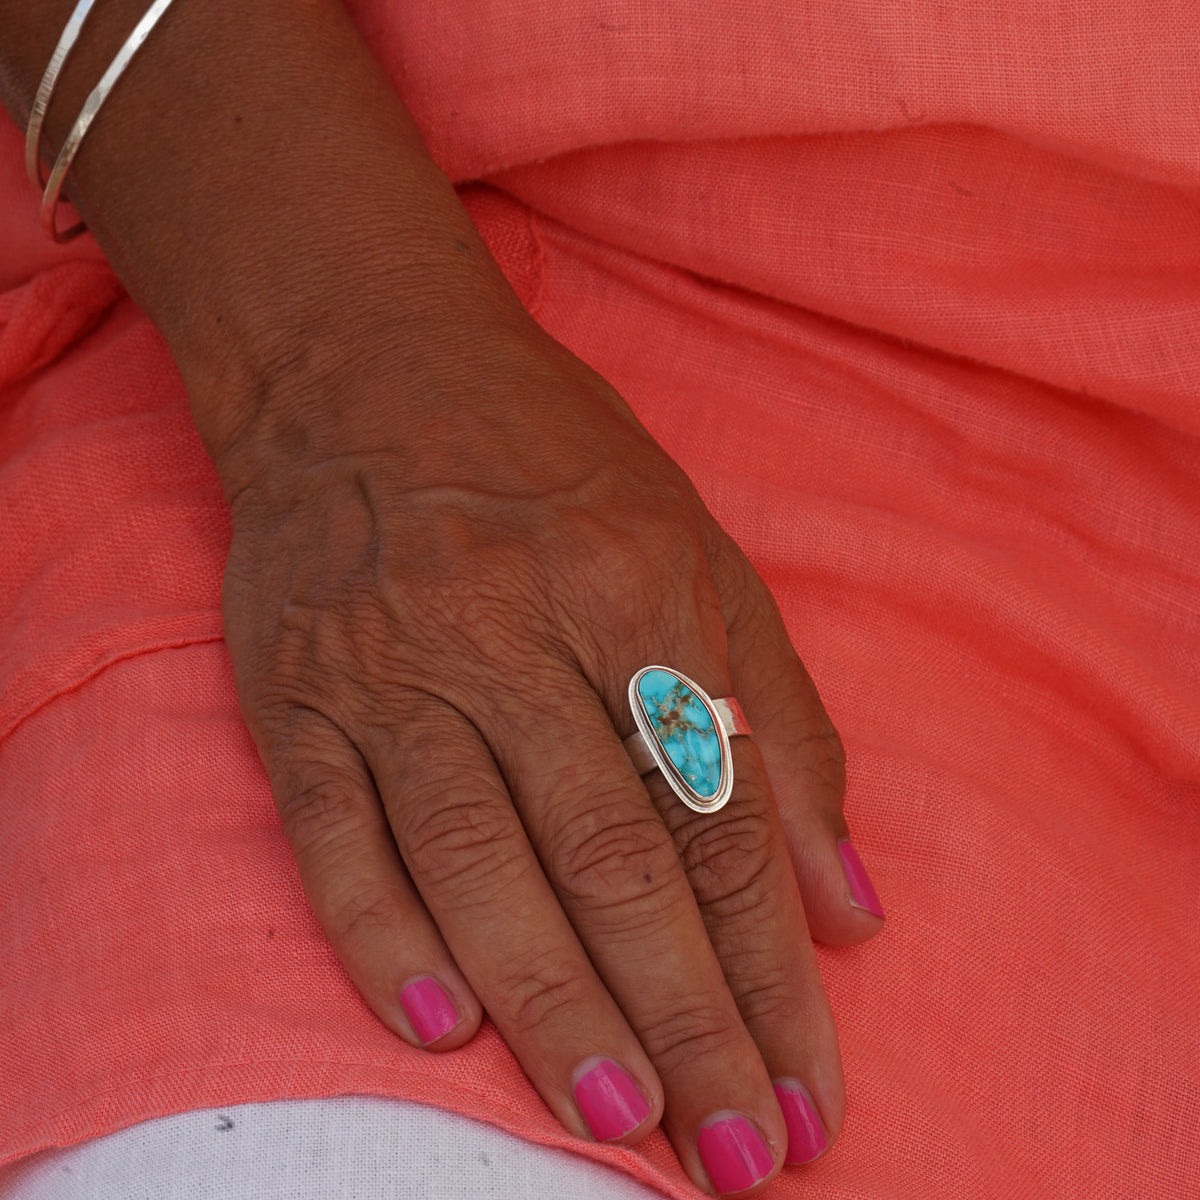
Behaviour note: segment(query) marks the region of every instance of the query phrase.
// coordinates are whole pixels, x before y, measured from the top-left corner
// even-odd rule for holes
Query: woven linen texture
[[[850,1112],[840,1143],[811,1168],[784,1171],[769,1195],[949,1200],[1200,1195],[1200,295],[1200,12],[1189,2],[843,4],[513,0],[491,4],[362,0],[351,7],[516,288],[542,325],[619,387],[771,585],[849,753],[848,822],[889,917],[873,943],[818,953],[841,1033]],[[696,1195],[660,1134],[633,1151],[577,1144],[556,1125],[490,1026],[462,1053],[430,1058],[399,1044],[363,1006],[311,918],[235,699],[220,634],[219,585],[229,521],[165,345],[120,289],[89,238],[62,248],[42,241],[14,127],[0,124],[0,815],[0,1162],[108,1132],[160,1114],[275,1098],[362,1093],[421,1099],[614,1164],[676,1198]]]

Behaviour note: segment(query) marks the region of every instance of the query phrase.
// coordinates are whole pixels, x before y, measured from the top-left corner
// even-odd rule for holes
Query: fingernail
[[[788,1145],[785,1162],[792,1165],[807,1163],[819,1156],[827,1148],[827,1138],[814,1105],[806,1090],[798,1081],[788,1079],[777,1082],[773,1086],[786,1124],[788,1135]]]
[[[877,894],[863,865],[849,839],[838,840],[837,846],[848,882],[853,904],[883,919],[884,914]]]
[[[773,1159],[766,1143],[750,1121],[741,1115],[715,1118],[700,1131],[697,1141],[697,1148],[709,1177],[717,1191],[723,1193],[737,1192],[749,1188],[767,1176],[773,1167]]]
[[[454,1004],[444,989],[431,977],[423,977],[408,984],[401,991],[401,1003],[417,1037],[427,1045],[448,1033],[457,1025],[459,1018]]]
[[[622,1137],[636,1128],[644,1121],[650,1110],[647,1101],[629,1073],[612,1060],[590,1060],[582,1065],[585,1070],[574,1085],[574,1093],[578,1107],[594,1137],[600,1142]]]

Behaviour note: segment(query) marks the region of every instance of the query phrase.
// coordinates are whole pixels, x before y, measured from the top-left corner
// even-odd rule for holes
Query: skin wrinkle
[[[740,984],[736,995],[739,1009],[744,1020],[777,1025],[784,1029],[789,1028],[796,1019],[798,1006],[792,987],[792,980],[773,963],[739,962],[738,979],[756,979],[760,981],[748,986]],[[758,974],[765,969],[766,975]]]
[[[349,785],[335,777],[340,772],[324,770],[319,766],[307,763],[302,771],[298,771],[287,782],[297,781],[298,785],[280,787],[276,805],[289,838],[299,854],[308,854],[314,846],[320,846],[326,858],[337,858],[339,845],[344,837],[355,835],[354,796],[361,786],[359,780]]]
[[[825,735],[815,735],[810,738],[797,739],[796,744],[802,746],[816,742],[824,743],[829,748],[829,754],[814,761],[804,762],[793,769],[798,777],[806,777],[812,780],[817,790],[825,795],[832,802],[840,807],[840,798],[844,792],[846,784],[846,759],[840,740],[835,733],[832,739]]]
[[[682,997],[675,1011],[648,1014],[644,1017],[642,1040],[652,1058],[663,1064],[662,1068],[667,1074],[692,1062],[724,1058],[737,1047],[728,1030],[728,1012],[723,1008],[712,1007],[699,1001],[690,1002],[688,997]]]
[[[804,764],[812,750],[787,742],[824,716],[763,587],[718,528],[691,484],[607,383],[547,335],[523,310],[340,2],[317,0],[287,8],[212,0],[177,6],[89,136],[72,183],[124,285],[165,336],[232,513],[232,538],[221,600],[239,700],[267,768],[310,905],[368,1004],[399,1036],[410,1036],[396,1010],[397,970],[439,975],[465,1013],[460,1046],[487,1009],[563,1127],[583,1133],[568,1090],[577,1047],[602,1045],[632,1069],[648,1096],[665,1095],[665,1127],[687,1169],[702,1183],[694,1132],[712,1110],[734,1106],[778,1138],[782,1126],[765,1061],[812,1082],[824,1113],[843,1106],[836,1040],[821,988],[794,888],[767,888],[751,857],[769,854],[787,871],[786,852],[762,816],[774,804],[761,763],[738,752],[738,793],[706,838],[664,801],[662,778],[639,782],[615,738],[631,721],[623,689],[641,654],[678,665],[709,688],[746,675],[778,758]],[[69,0],[27,6],[0,0],[19,34],[5,77],[36,80]],[[735,1008],[775,985],[770,960],[791,964],[803,1027],[748,1029]],[[649,790],[664,817],[656,852],[622,825],[600,832],[616,804],[645,805]],[[754,684],[754,659],[780,661],[768,674],[801,714],[790,723]],[[828,818],[793,786],[787,803],[815,841]],[[846,941],[867,936],[848,910],[840,925]],[[118,19],[134,0],[114,0],[96,20]]]
[[[560,895],[572,904],[587,908],[590,915],[613,912],[615,921],[632,906],[641,905],[643,909],[661,892],[663,879],[670,879],[674,857],[661,823],[651,810],[642,815],[624,812],[619,821],[612,821],[605,807],[560,825],[557,832],[539,839],[544,846],[542,862]]]
[[[532,1036],[556,1018],[567,1020],[582,1007],[592,986],[591,980],[579,973],[564,967],[562,960],[551,953],[540,953],[536,950],[525,955],[517,954],[500,977],[501,990],[505,996],[504,1017],[506,1024],[521,1038]]]
[[[692,618],[693,606],[688,603],[688,589],[684,581],[701,570],[692,563],[668,577],[673,582],[664,587],[662,577],[653,582],[632,572],[622,575],[617,569],[600,578],[596,586],[577,587],[578,603],[570,622],[581,630],[576,644],[589,648],[583,665],[590,684],[607,699],[614,710],[625,710],[625,691],[630,673],[630,662],[643,662],[653,646],[661,648],[677,644],[707,644],[714,640],[710,623]],[[615,588],[614,580],[625,579],[626,587]],[[579,613],[590,619],[585,625]]]
[[[464,798],[430,803],[429,793],[438,794],[433,781],[419,780],[415,796],[402,805],[389,807],[389,813],[403,857],[419,887],[452,896],[457,907],[468,909],[490,901],[480,898],[506,888],[528,869],[520,853],[520,826],[496,801],[480,799],[480,792],[465,790]],[[460,779],[455,780],[455,794],[464,795]],[[406,779],[405,791],[412,791],[414,780]]]
[[[587,928],[592,938],[602,937],[614,956],[629,968],[650,971],[662,969],[662,957],[651,948],[663,938],[668,937],[681,916],[680,908],[688,906],[674,895],[675,883],[670,874],[664,872],[629,898],[625,904],[609,903],[585,909],[556,886],[555,891],[562,899],[569,918],[579,924],[586,915]],[[615,978],[607,978],[611,973],[598,966],[599,970],[611,987],[617,988],[620,982]]]
[[[578,610],[595,616],[586,628],[574,617],[569,619],[580,626],[579,642],[591,651],[581,657],[580,665],[590,685],[603,697],[623,737],[634,730],[632,716],[628,713],[627,684],[632,666],[664,658],[674,661],[679,655],[663,648],[674,646],[704,645],[708,651],[700,661],[720,661],[724,648],[724,629],[703,607],[689,603],[688,587],[679,580],[698,579],[695,590],[702,590],[705,566],[690,561],[676,566],[671,573],[672,585],[667,588],[649,579],[643,585],[637,581],[645,570],[622,577],[617,571],[607,573],[601,587],[586,598],[581,596]],[[623,578],[630,581],[612,597],[612,581]],[[601,612],[617,612],[617,622],[600,620]]]
[[[402,923],[406,910],[407,892],[394,884],[390,886],[374,884],[366,889],[360,883],[357,887],[346,885],[344,896],[339,899],[336,893],[331,893],[331,904],[336,916],[332,927],[338,937],[348,942],[360,939],[369,940],[380,935],[387,936]]]
[[[689,822],[674,835],[688,878],[700,904],[720,918],[725,903],[743,896],[758,897],[761,904],[770,893],[772,834],[770,823],[764,812],[739,803],[737,812],[719,822]]]
[[[478,613],[467,612],[460,614],[456,624],[463,629],[478,629],[487,627],[487,619],[500,606],[489,597],[480,599],[478,606]],[[489,650],[492,648],[485,646],[477,646],[484,658],[490,657]],[[383,645],[390,647],[390,639],[383,639]],[[502,569],[496,573],[502,575],[506,572]]]
[[[360,672],[361,657],[343,651],[330,654],[321,639],[303,638],[297,633],[283,643],[262,651],[258,660],[259,670],[250,672],[250,680],[243,685],[253,714],[253,723],[272,736],[281,722],[286,726],[289,709],[310,709],[321,714],[353,744],[359,744],[364,725],[361,715],[371,707],[363,702],[361,690],[347,692],[337,686],[349,666]],[[423,694],[420,690],[397,680],[389,689],[389,701],[402,713],[404,705],[419,701]],[[370,678],[362,671],[359,678]],[[271,670],[263,669],[269,662]]]
[[[317,672],[330,682],[350,673],[366,681],[387,676],[392,682],[390,688],[419,685],[404,681],[414,646],[396,638],[397,628],[419,635],[427,656],[444,659],[447,642],[464,642],[464,660],[483,664],[500,659],[519,661],[530,656],[528,646],[511,631],[510,605],[504,596],[461,590],[456,608],[422,614],[420,599],[402,587],[389,589],[382,602],[392,608],[392,597],[406,597],[401,610],[383,608],[375,590],[350,578],[327,593],[306,601],[287,600],[281,610],[275,633],[277,659],[295,662],[294,673]],[[306,583],[303,590],[293,584],[292,594],[312,595],[312,585]],[[443,673],[438,683],[443,689],[447,681]]]
[[[537,658],[527,650],[527,633],[513,634],[513,615],[529,602],[523,597],[517,604],[502,582],[512,574],[511,549],[502,543],[459,557],[464,581],[452,586],[453,603],[431,612],[424,607],[444,593],[411,584],[413,559],[382,550],[375,538],[377,565],[358,572],[360,577],[338,587],[322,609],[309,606],[291,613],[309,661],[307,669],[333,658],[334,667],[317,666],[320,676],[336,674],[338,659],[359,661],[365,720],[376,727],[375,742],[384,734],[392,753],[421,741],[427,754],[438,742],[403,721],[379,722],[380,708],[366,700],[370,692],[411,672],[414,653],[428,656],[431,675],[436,670],[438,691],[462,691],[465,709],[491,745],[497,720],[482,720],[473,710],[487,693],[487,680],[505,668],[484,666]],[[513,853],[497,852],[504,817],[480,827],[481,810],[475,794],[468,806],[435,809],[415,817],[422,804],[410,787],[403,807],[385,798],[385,803],[412,875],[424,893],[468,913],[512,888],[508,868],[519,876],[524,870]],[[607,851],[579,849],[581,860],[555,864],[555,849],[545,850],[545,834],[535,840],[552,883],[573,916],[585,916],[592,937],[602,932],[610,948],[638,949],[670,929],[670,910],[652,902],[671,876],[659,860],[647,871],[637,849],[618,844]],[[762,908],[762,891],[753,875],[732,881],[721,893],[720,878],[732,859],[744,870],[748,833],[744,826],[726,830],[719,843],[711,836],[692,850],[691,891],[702,905],[713,902],[703,916],[710,931],[743,912],[734,908],[738,897],[754,896],[754,908]],[[578,1009],[589,984],[575,982],[579,968],[558,962],[558,976],[529,977],[519,996],[519,1013],[505,1028],[519,1040],[532,1036],[548,1020],[565,1019],[569,1008]],[[521,670],[516,684],[503,680],[510,710],[531,709],[547,689],[547,681]],[[679,1030],[666,1041],[696,1047],[730,1040],[729,1031]],[[365,905],[366,921],[386,922],[391,903],[376,893],[350,902]],[[729,956],[725,970],[740,1003],[741,981],[754,957],[738,955]],[[462,645],[471,671],[455,676],[445,671],[446,646]],[[719,613],[719,597],[697,568],[693,593],[710,597],[710,619]],[[390,561],[399,563],[400,575],[389,582],[380,605],[368,581],[386,575]],[[471,540],[480,512],[457,512],[452,519],[463,522],[467,537],[455,539],[474,551]],[[371,509],[366,524],[377,527],[388,510],[360,491],[357,502]],[[624,587],[616,592],[627,607],[629,594],[652,589],[653,572],[646,572],[646,584],[623,580]],[[334,925],[346,939],[363,921],[338,911]],[[555,581],[547,576],[534,584],[532,612],[537,613],[541,591],[552,595]],[[540,791],[563,798],[562,781],[550,778],[538,783]],[[471,775],[468,767],[451,762],[447,766],[459,787]],[[624,888],[603,865],[620,863],[627,860]],[[393,637],[395,628],[417,628],[421,650],[413,639]],[[615,540],[634,559],[638,551],[626,533]],[[603,613],[610,588],[596,590],[595,611]],[[591,645],[602,639],[607,627],[593,621]],[[518,736],[508,750],[517,757],[524,749]],[[752,999],[743,1011],[750,1014],[761,1007],[761,999]],[[502,990],[511,998],[516,984],[506,977]],[[692,611],[683,597],[673,602],[677,611]],[[607,548],[593,532],[588,544],[601,546],[599,558]],[[589,874],[600,879],[584,887],[577,881]],[[605,674],[613,678],[618,672],[606,663]],[[520,838],[520,825],[512,823],[512,836]],[[403,608],[396,608],[392,596],[403,597]],[[669,593],[661,592],[665,609],[670,607]],[[676,850],[686,859],[690,843]],[[526,617],[525,630],[539,619]],[[616,835],[609,831],[600,836],[609,841]],[[765,792],[755,803],[769,803]],[[394,718],[402,711],[392,701]],[[706,872],[710,880],[696,884]],[[369,757],[379,762],[379,750]]]

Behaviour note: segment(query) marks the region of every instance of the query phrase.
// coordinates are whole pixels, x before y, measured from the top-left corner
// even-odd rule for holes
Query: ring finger
[[[787,1134],[771,1078],[738,1008],[674,843],[633,768],[595,691],[576,673],[563,669],[559,678],[541,681],[542,692],[558,697],[551,714],[510,703],[487,718],[473,716],[492,745],[533,844],[567,914],[602,979],[628,1019],[659,1074],[666,1096],[664,1125],[686,1170],[701,1184],[723,1193],[742,1193],[763,1184],[783,1163]]]
[[[729,801],[716,812],[698,813],[684,804],[659,769],[646,774],[644,782],[672,838],[711,943],[745,1025],[770,1076],[787,1125],[787,1162],[806,1163],[824,1151],[840,1129],[844,1115],[844,1084],[835,1024],[822,982],[785,839],[761,756],[751,738],[737,737],[730,744],[734,783]],[[728,675],[699,647],[668,648],[658,662],[696,664],[697,682],[714,698],[730,695]],[[621,733],[631,732],[634,726],[626,689],[613,682],[605,686],[605,698]],[[626,680],[647,662],[625,662]]]

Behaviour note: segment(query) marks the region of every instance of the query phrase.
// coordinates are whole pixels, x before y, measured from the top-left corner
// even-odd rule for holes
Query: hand
[[[809,938],[851,943],[876,933],[881,920],[852,904],[836,843],[844,837],[841,746],[761,580],[612,388],[523,318],[446,320],[417,354],[377,355],[367,370],[292,373],[218,465],[232,502],[234,534],[225,583],[226,632],[244,711],[264,761],[312,908],[351,978],[382,1022],[415,1045],[449,1050],[470,1040],[485,1009],[562,1125],[581,1136],[636,1142],[662,1120],[685,1168],[700,1185],[738,1193],[775,1174],[788,1152],[788,1115],[798,1121],[794,1082],[808,1089],[829,1143],[843,1124],[844,1095],[836,1032]],[[732,801],[717,814],[698,815],[680,803],[657,772],[639,779],[620,743],[634,728],[625,693],[630,675],[652,661],[681,669],[714,696],[738,696],[756,734],[732,742],[736,781]],[[819,1148],[793,1132],[793,1160]],[[360,361],[348,330],[345,361]]]
[[[71,195],[133,296],[165,335],[232,507],[234,535],[226,581],[226,628],[244,711],[260,748],[313,910],[368,1004],[400,1036],[444,1050],[466,1042],[486,1009],[557,1117],[578,1135],[635,1142],[662,1118],[686,1169],[700,1184],[739,1193],[820,1146],[802,1132],[800,1088],[808,1089],[830,1142],[842,1126],[844,1098],[835,1032],[808,936],[848,944],[876,932],[880,919],[853,905],[836,843],[844,836],[840,745],[761,581],[613,391],[540,331],[518,306],[388,80],[338,0],[283,6],[213,1],[175,8],[105,108],[72,172]],[[737,696],[757,734],[734,742],[735,795],[719,814],[692,814],[655,775],[640,780],[619,742],[633,728],[624,693],[631,673],[652,661],[677,667],[715,696]],[[22,119],[71,2],[1,3],[0,85]],[[117,0],[98,13],[48,115],[50,149],[143,5]]]

